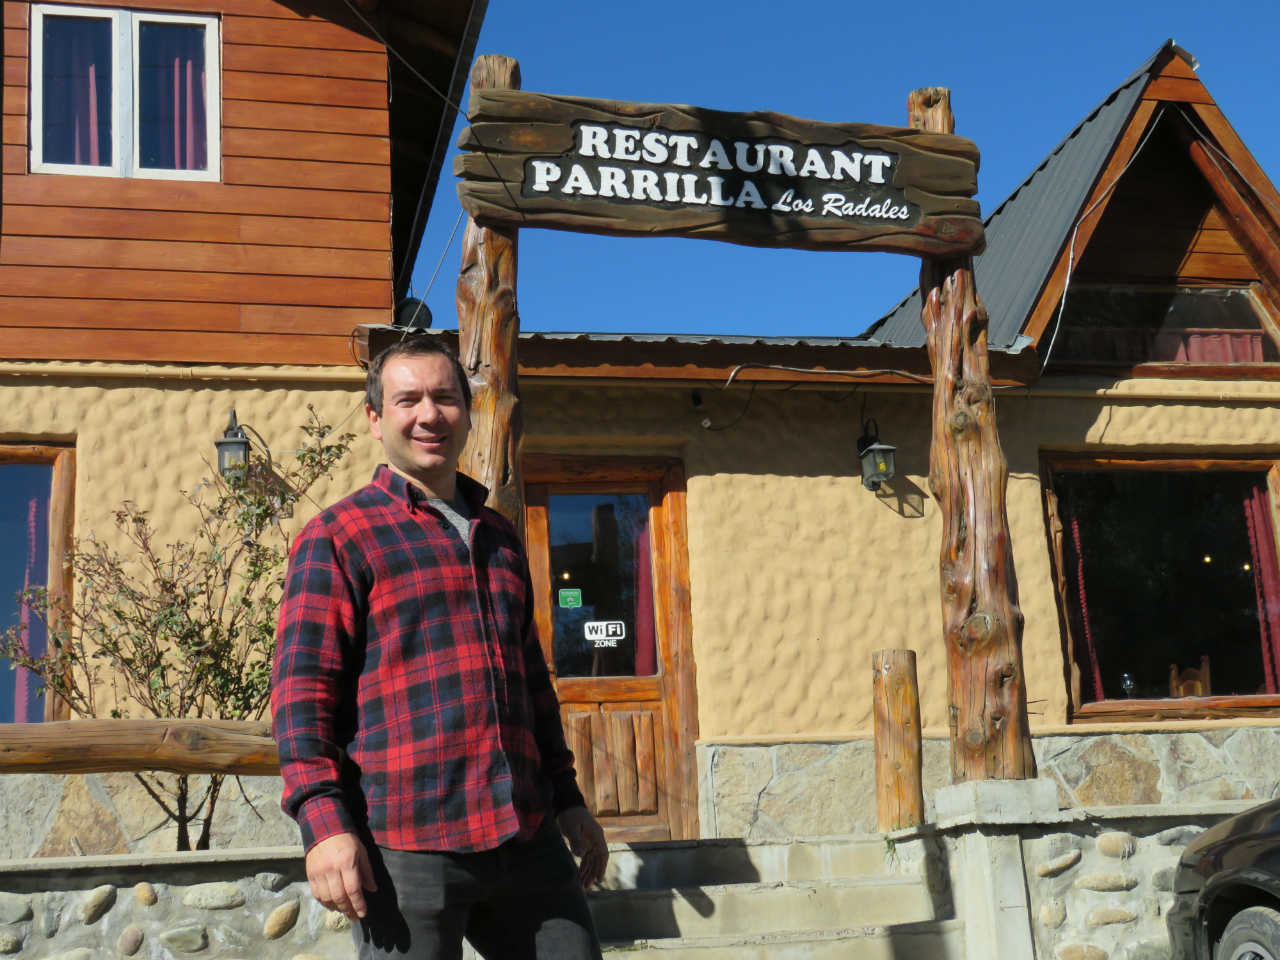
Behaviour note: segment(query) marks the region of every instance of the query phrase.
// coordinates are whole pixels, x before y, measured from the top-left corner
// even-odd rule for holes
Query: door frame
[[[526,513],[526,534],[531,576],[537,597],[549,597],[551,581],[545,512],[549,492],[648,492],[650,501],[649,521],[655,624],[658,636],[658,677],[618,681],[622,701],[661,698],[666,743],[658,746],[658,768],[666,795],[680,800],[662,807],[673,840],[696,839],[699,831],[697,767],[695,745],[698,734],[696,676],[692,645],[686,502],[686,477],[682,462],[675,458],[577,454],[528,454],[522,458],[527,511],[542,509],[544,521],[539,523]],[[549,600],[536,603],[535,616],[544,653],[562,706],[583,702],[586,685],[597,682],[587,678],[558,678],[555,673]],[[627,840],[625,823],[609,831],[612,839]]]

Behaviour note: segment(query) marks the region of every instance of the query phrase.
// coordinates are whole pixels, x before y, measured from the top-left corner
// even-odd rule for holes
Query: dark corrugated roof
[[[1020,335],[1045,280],[1069,236],[1089,192],[1129,118],[1155,64],[1170,50],[1194,64],[1193,60],[1170,40],[1091,112],[986,219],[986,250],[974,260],[975,284],[990,316],[988,344],[992,351],[1019,352],[1025,342]],[[918,289],[863,334],[861,338],[900,347],[922,347],[926,341],[920,318],[920,297]]]

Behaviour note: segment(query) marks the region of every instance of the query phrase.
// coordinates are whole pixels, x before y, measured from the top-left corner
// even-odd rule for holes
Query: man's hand
[[[326,908],[339,911],[353,921],[364,916],[367,911],[363,890],[373,891],[377,889],[367,851],[361,840],[355,834],[344,833],[331,836],[315,844],[306,854],[305,867],[312,895]]]
[[[561,830],[565,836],[573,853],[580,858],[579,879],[584,889],[597,884],[603,880],[609,855],[603,829],[585,806],[568,808],[560,813],[557,820]]]

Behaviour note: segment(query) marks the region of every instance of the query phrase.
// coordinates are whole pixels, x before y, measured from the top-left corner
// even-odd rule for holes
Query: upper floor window
[[[1149,363],[1224,364],[1273,362],[1280,360],[1274,340],[1262,322],[1259,305],[1247,287],[1125,287],[1085,285],[1070,291],[1063,307],[1061,326],[1052,356],[1058,364],[1127,365]]]
[[[180,179],[213,180],[219,179],[220,121],[218,21],[216,17],[37,4],[31,13],[31,172]]]

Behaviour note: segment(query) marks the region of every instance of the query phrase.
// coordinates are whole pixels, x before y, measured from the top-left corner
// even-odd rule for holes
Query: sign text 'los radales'
[[[892,250],[933,256],[972,252],[981,246],[983,230],[975,200],[978,150],[965,138],[861,124],[828,124],[765,113],[733,114],[687,107],[566,98],[513,90],[484,90],[473,93],[470,126],[459,143],[467,152],[456,160],[462,204],[480,224],[554,228],[623,235],[680,235],[764,246],[834,249]]]

